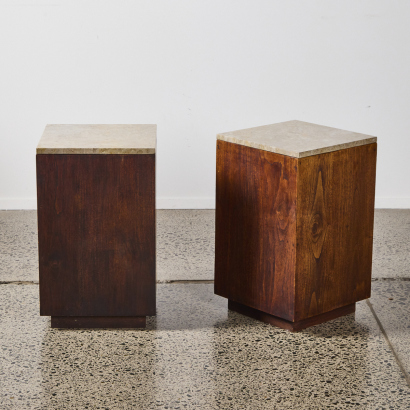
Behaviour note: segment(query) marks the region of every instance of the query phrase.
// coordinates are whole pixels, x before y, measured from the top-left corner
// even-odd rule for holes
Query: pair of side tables
[[[298,121],[288,122],[219,134],[217,138],[215,282],[215,293],[229,299],[228,308],[237,312],[291,331],[297,331],[354,312],[356,302],[370,297],[376,163],[376,137]],[[51,326],[58,328],[145,328],[146,317],[156,314],[156,247],[155,178],[156,125],[47,125],[37,149],[37,183],[40,285],[40,315],[51,316]]]

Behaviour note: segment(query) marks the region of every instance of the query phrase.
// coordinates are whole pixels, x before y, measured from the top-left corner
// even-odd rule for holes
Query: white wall
[[[379,136],[376,202],[377,207],[410,207],[410,9],[410,1],[344,0],[275,1],[271,0],[163,0],[100,1],[80,0],[0,0],[0,209],[35,209],[35,148],[46,123],[158,123],[157,191],[159,207],[205,208],[214,206],[215,156],[215,137],[219,132],[296,119]]]

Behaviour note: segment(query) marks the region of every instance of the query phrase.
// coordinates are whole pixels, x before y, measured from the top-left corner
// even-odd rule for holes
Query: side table
[[[40,315],[51,316],[51,327],[64,328],[128,328],[145,327],[146,316],[155,315],[156,299],[155,172],[156,125],[47,125],[37,148],[37,185],[40,297]]]
[[[370,297],[376,165],[376,137],[298,121],[281,123],[219,134],[217,140],[215,293],[228,299],[229,309],[292,331],[296,331],[355,311],[355,302]]]

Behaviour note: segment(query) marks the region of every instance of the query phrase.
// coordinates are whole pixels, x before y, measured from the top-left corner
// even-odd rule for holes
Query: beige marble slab
[[[293,157],[300,158],[357,146],[373,143],[377,141],[377,137],[305,122],[295,120],[285,122],[218,134],[217,139],[263,150],[277,153]]]
[[[37,147],[37,154],[154,154],[156,151],[156,125],[150,124],[136,124],[118,125],[114,124],[104,125],[71,125],[54,124],[47,125]]]

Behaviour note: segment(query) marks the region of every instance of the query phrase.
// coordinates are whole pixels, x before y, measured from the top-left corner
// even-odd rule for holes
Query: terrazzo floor
[[[149,318],[146,330],[55,330],[50,328],[50,318],[39,316],[36,232],[36,214],[32,211],[0,211],[0,409],[338,409],[409,409],[410,402],[410,210],[376,210],[375,224],[372,299],[358,303],[356,313],[297,333],[291,333],[228,311],[226,300],[213,294],[213,284],[197,281],[213,277],[213,245],[214,211],[157,211],[158,257],[157,316]]]

